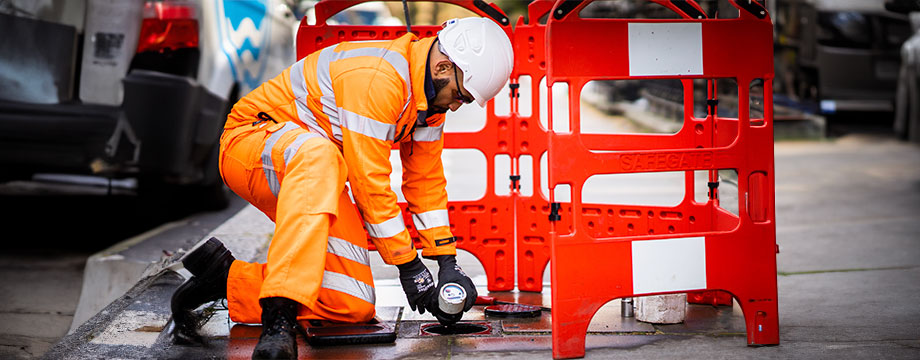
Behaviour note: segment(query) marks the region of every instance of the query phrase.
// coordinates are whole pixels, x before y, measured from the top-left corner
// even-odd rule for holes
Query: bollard
[[[621,298],[621,316],[625,318],[629,318],[634,317],[634,303],[633,298]]]

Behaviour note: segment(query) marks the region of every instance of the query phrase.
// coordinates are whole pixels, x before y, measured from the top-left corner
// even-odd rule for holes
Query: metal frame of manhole
[[[449,336],[472,337],[496,337],[500,335],[495,332],[496,327],[492,322],[484,321],[475,321],[471,322],[461,322],[454,325],[455,326],[481,326],[485,328],[485,330],[470,333],[443,335],[427,331],[429,328],[442,326],[439,322],[424,323],[420,323],[418,334],[421,336]]]

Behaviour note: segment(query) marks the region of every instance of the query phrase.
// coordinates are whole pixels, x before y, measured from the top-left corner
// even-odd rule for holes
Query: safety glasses
[[[459,101],[464,104],[468,104],[472,103],[474,99],[470,97],[465,96],[462,92],[460,87],[457,68],[455,67],[454,71],[456,88],[457,88],[457,95],[454,99]]]

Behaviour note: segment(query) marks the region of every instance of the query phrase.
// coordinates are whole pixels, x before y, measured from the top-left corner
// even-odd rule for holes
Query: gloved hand
[[[437,290],[431,274],[418,257],[409,262],[404,264],[398,265],[400,282],[408,300],[411,309],[416,310],[421,314],[425,313],[426,307],[433,305],[437,308]]]
[[[433,307],[429,308],[434,316],[439,322],[441,324],[447,326],[453,325],[461,320],[464,312],[460,312],[456,314],[448,314],[441,311],[437,302],[436,298]]]
[[[439,255],[436,258],[440,267],[438,285],[437,289],[440,289],[444,284],[451,283],[455,283],[461,286],[467,294],[463,310],[465,312],[470,310],[473,306],[478,295],[477,291],[472,281],[459,266],[456,261],[456,255]],[[450,315],[441,313],[449,318]],[[462,315],[462,312],[456,315]]]

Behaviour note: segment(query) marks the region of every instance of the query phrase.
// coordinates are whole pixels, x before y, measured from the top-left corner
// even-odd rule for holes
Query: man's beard
[[[434,88],[435,96],[440,93],[442,89],[450,83],[449,79],[440,78],[432,79]],[[446,113],[448,108],[437,106],[432,105],[431,102],[435,99],[429,99],[429,104],[428,115],[441,114]]]

